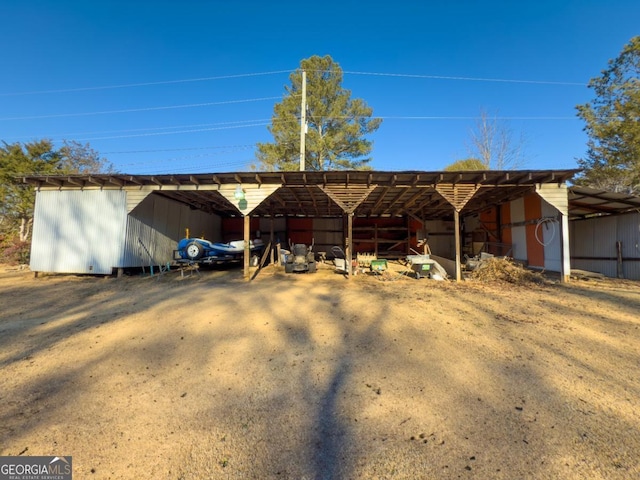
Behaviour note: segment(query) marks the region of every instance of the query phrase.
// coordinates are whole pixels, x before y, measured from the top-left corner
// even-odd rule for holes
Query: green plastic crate
[[[379,259],[375,260],[372,260],[370,265],[371,271],[383,271],[387,269],[387,260],[385,259]]]

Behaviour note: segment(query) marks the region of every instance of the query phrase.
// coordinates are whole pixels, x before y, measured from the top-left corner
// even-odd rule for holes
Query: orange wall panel
[[[511,223],[511,212],[510,203],[506,203],[500,206],[501,222],[503,225]],[[512,233],[510,227],[502,227],[501,236],[502,234],[502,243],[508,244],[512,244]]]
[[[528,266],[544,267],[544,246],[537,241],[535,234],[536,224],[529,224],[525,226],[526,233]],[[541,198],[536,194],[532,194],[524,197],[525,220],[536,220],[542,217],[542,211]]]

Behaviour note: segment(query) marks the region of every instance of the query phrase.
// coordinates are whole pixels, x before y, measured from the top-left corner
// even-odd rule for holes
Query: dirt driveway
[[[621,281],[583,281],[545,286],[456,283],[403,279],[389,282],[361,275],[348,280],[326,268],[316,274],[288,275],[268,268],[249,285],[243,282],[239,271],[212,271],[182,280],[176,272],[157,279],[135,276],[120,279],[66,276],[33,277],[29,272],[0,271],[0,455],[72,455],[76,479],[227,479],[407,479],[476,478],[623,479],[640,477],[640,284]]]

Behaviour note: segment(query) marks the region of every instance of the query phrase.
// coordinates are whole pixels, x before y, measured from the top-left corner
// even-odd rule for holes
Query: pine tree
[[[257,147],[258,169],[270,171],[283,170],[300,170],[300,131],[302,76],[302,70],[306,72],[307,79],[306,92],[306,116],[307,124],[305,164],[305,170],[326,170],[367,169],[371,159],[372,141],[365,139],[366,135],[376,131],[381,123],[381,119],[371,118],[373,110],[362,99],[351,99],[351,92],[342,87],[343,73],[339,65],[329,56],[313,56],[301,61],[300,68],[290,75],[291,86],[285,86],[286,95],[282,102],[275,105],[272,123],[269,129],[274,139],[274,143],[259,143]]]
[[[577,182],[583,185],[607,189],[617,192],[640,193],[640,36],[636,36],[625,46],[618,57],[609,61],[607,69],[603,71],[600,77],[593,78],[588,85],[595,91],[595,98],[589,103],[577,106],[578,116],[586,122],[585,130],[589,137],[586,157],[578,160],[579,166],[585,170]]]

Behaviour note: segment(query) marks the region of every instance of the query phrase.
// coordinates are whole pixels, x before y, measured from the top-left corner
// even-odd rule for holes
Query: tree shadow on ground
[[[639,435],[638,422],[615,403],[601,403],[588,390],[602,385],[615,397],[626,391],[631,398],[638,394],[638,380],[594,364],[584,352],[597,351],[633,368],[634,356],[624,345],[597,341],[584,330],[571,331],[573,317],[583,316],[591,329],[607,331],[628,311],[615,296],[600,299],[611,307],[585,317],[579,306],[588,293],[552,288],[534,292],[530,306],[511,305],[505,291],[488,292],[424,282],[385,283],[370,279],[346,280],[341,277],[273,276],[245,284],[235,274],[224,279],[206,274],[181,281],[167,276],[158,281],[136,278],[114,281],[30,282],[29,290],[38,300],[33,309],[13,307],[8,315],[0,313],[1,346],[0,367],[0,454],[44,454],[71,446],[78,475],[89,476],[93,467],[99,478],[129,478],[154,475],[166,478],[288,478],[327,479],[415,477],[450,478],[469,474],[489,478],[557,477],[581,476],[622,478],[637,469],[637,460],[602,449],[604,439],[616,447]],[[21,286],[4,289],[15,298],[25,293]],[[84,353],[71,363],[64,355],[79,350]],[[569,302],[552,300],[560,292],[571,297]],[[396,305],[409,305],[398,320]],[[548,371],[559,370],[561,375],[552,381]],[[542,342],[536,330],[547,333]],[[46,298],[56,298],[49,309]]]

